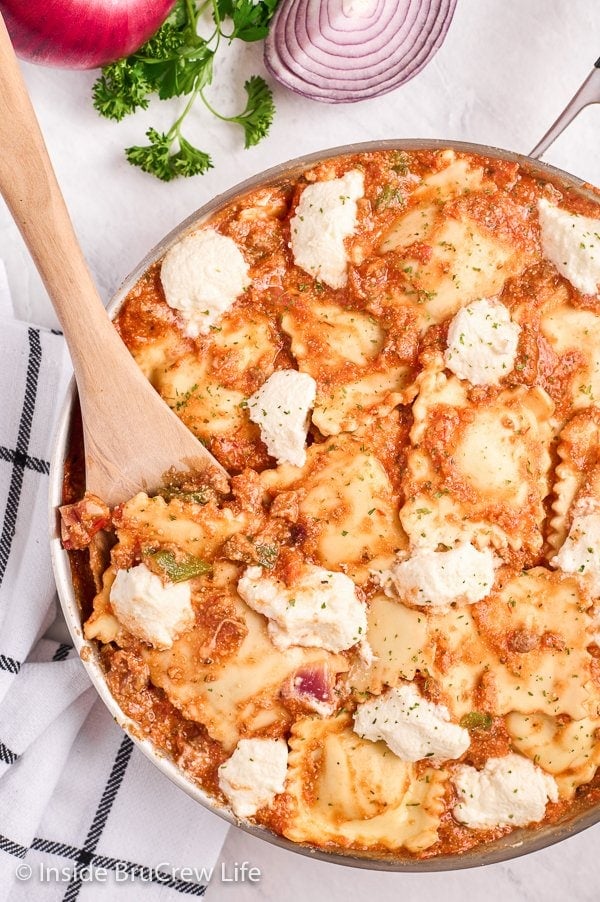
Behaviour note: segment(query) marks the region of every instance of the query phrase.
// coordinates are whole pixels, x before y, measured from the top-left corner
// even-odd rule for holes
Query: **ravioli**
[[[344,431],[352,431],[378,417],[387,415],[397,404],[410,399],[410,387],[412,380],[412,367],[395,352],[381,323],[371,316],[330,303],[314,303],[310,305],[296,306],[282,317],[282,329],[291,337],[291,349],[301,371],[306,372],[317,380],[318,390],[312,421],[324,436],[336,435]]]
[[[433,665],[434,653],[432,644],[429,640],[428,619],[424,613],[410,608],[388,597],[382,593],[378,593],[371,599],[368,612],[368,642],[375,659],[371,662],[359,661],[349,670],[349,683],[354,691],[380,694],[385,687],[394,687],[406,680],[413,680],[418,671],[425,672]]]
[[[600,340],[600,320],[596,312],[590,309],[582,309],[568,302],[553,307],[541,317],[540,330],[560,359],[576,356],[579,360],[579,365],[575,367],[570,379],[569,391],[571,411],[579,410],[600,402],[600,359],[597,352]]]
[[[458,541],[471,541],[478,546],[491,545],[500,550],[507,547],[522,552],[524,559],[540,551],[543,542],[542,527],[545,517],[543,502],[550,490],[549,475],[551,461],[548,446],[552,430],[553,403],[545,391],[538,387],[529,389],[523,386],[498,392],[490,391],[477,400],[469,397],[467,385],[453,376],[448,377],[435,366],[422,373],[417,382],[418,395],[413,405],[413,419],[404,485],[406,501],[400,512],[402,525],[413,544],[435,548],[439,545],[452,546]]]
[[[418,775],[414,766],[401,761],[382,743],[372,743],[362,739],[353,732],[347,714],[323,721],[313,718],[297,721],[292,730],[286,791],[290,804],[283,828],[284,836],[299,842],[333,843],[344,848],[368,849],[372,848],[395,849],[399,843],[411,851],[424,850],[435,843],[443,804],[445,772],[430,768]]]
[[[572,508],[575,502],[583,498],[600,502],[600,407],[595,405],[575,414],[560,433],[557,451],[560,461],[556,468],[555,496],[552,507],[554,514],[551,520],[548,542],[556,551],[562,546],[568,534]]]
[[[526,755],[556,779],[562,798],[573,798],[578,787],[590,781],[600,763],[600,746],[597,740],[597,732],[600,728],[600,717],[589,717],[563,722],[549,715],[540,714],[524,715],[513,712],[506,716],[506,725],[515,749]]]
[[[104,560],[101,542],[91,550],[98,590],[84,628],[87,640],[96,641],[112,692],[143,734],[220,804],[219,768],[243,739],[277,739],[283,766],[286,740],[289,748],[286,787],[247,819],[294,842],[360,857],[408,860],[476,850],[511,830],[493,811],[483,811],[486,830],[457,822],[453,778],[461,761],[480,770],[492,759],[509,753],[526,757],[557,783],[560,798],[546,807],[542,827],[596,804],[600,753],[600,599],[595,581],[580,574],[596,560],[596,525],[577,530],[572,523],[600,504],[600,309],[598,298],[582,294],[545,258],[538,211],[543,200],[572,214],[598,219],[598,199],[511,162],[451,150],[375,151],[339,156],[287,174],[222,205],[204,226],[235,243],[248,267],[248,286],[203,336],[187,338],[162,294],[158,260],[130,293],[117,316],[117,327],[145,375],[177,414],[231,473],[230,487],[210,487],[202,476],[169,475],[169,485],[153,498],[142,492],[113,510]],[[412,698],[447,708],[451,723],[469,732],[470,746],[458,760],[404,762],[382,741],[368,742],[353,730],[356,708],[406,686]],[[185,581],[187,612],[164,651],[127,629],[110,603],[116,573],[135,571],[119,583],[132,585],[140,563],[150,570],[157,597],[174,597],[174,583]],[[513,344],[490,378],[469,379],[472,370],[444,364],[461,359],[470,329],[452,325],[475,309],[501,309],[512,324]],[[292,371],[294,380],[272,379],[262,420],[274,412],[274,439],[283,438],[295,394],[280,387],[315,380],[315,404],[297,401],[301,456],[278,455],[250,417],[249,402],[272,376]],[[317,183],[342,179],[352,170],[360,183],[350,230],[344,195],[331,198],[327,228],[335,241],[337,277],[333,279],[319,248],[319,216],[299,201],[334,194]],[[240,579],[255,567],[265,616],[244,603]],[[70,510],[72,528],[87,526],[85,498]],[[330,624],[347,626],[353,643],[331,644]],[[570,531],[576,537],[561,570],[555,561]],[[275,619],[286,628],[285,652],[273,641]],[[447,583],[443,590],[427,565],[433,554]],[[507,342],[491,331],[480,338],[496,351]],[[392,596],[385,575],[402,569]],[[312,228],[293,231],[306,212]],[[135,584],[128,602],[144,606]],[[160,629],[162,608],[154,603],[153,614]],[[350,604],[360,620],[351,630]],[[330,595],[334,581],[346,591]]]
[[[576,581],[539,567],[516,575],[489,598],[474,605],[429,618],[429,627],[437,652],[431,672],[443,687],[448,706],[457,718],[483,707],[500,715],[514,711],[527,714],[538,712],[553,716],[563,714],[576,719],[595,713],[600,702],[600,687],[595,676],[594,660],[587,649],[587,630],[591,623],[589,604],[582,596]]]
[[[261,482],[273,498],[283,491],[300,490],[302,495],[299,506],[303,531],[300,542],[304,552],[314,557],[327,569],[338,569],[343,564],[349,575],[359,583],[368,578],[371,568],[384,566],[392,561],[396,552],[406,546],[406,538],[399,521],[394,490],[386,472],[379,460],[364,444],[348,435],[310,447],[306,465],[301,469],[285,465],[263,472]]]
[[[423,308],[431,322],[439,323],[455,314],[457,310],[474,300],[498,294],[507,280],[524,270],[534,260],[532,235],[523,240],[520,227],[528,211],[509,202],[510,216],[498,223],[497,216],[496,192],[483,179],[482,168],[470,168],[462,159],[450,163],[446,168],[425,179],[415,191],[407,211],[398,218],[380,245],[380,252],[384,254],[391,252],[402,256],[402,268],[413,291],[418,295]],[[507,221],[517,226],[514,230],[507,226]]]
[[[282,342],[276,330],[266,317],[255,312],[242,315],[239,310],[234,310],[222,318],[218,327],[214,327],[209,337],[200,343],[197,353],[184,355],[161,371],[154,367],[154,384],[163,398],[195,435],[208,444],[211,450],[226,467],[242,469],[246,458],[252,462],[259,442],[259,430],[249,419],[245,406],[247,399],[273,372],[276,358],[282,347]]]
[[[207,592],[196,614],[201,628],[184,634],[168,651],[149,651],[144,654],[153,682],[164,690],[171,701],[190,720],[203,724],[212,738],[220,742],[227,751],[231,751],[241,737],[247,738],[259,735],[278,736],[284,734],[292,718],[280,699],[280,693],[285,682],[302,667],[326,661],[334,673],[346,670],[347,664],[344,658],[319,649],[294,646],[284,653],[276,651],[268,636],[265,618],[253,611],[240,600],[232,587],[225,585],[212,592]],[[235,632],[237,646],[231,655],[223,655],[214,660],[219,631],[224,629]],[[214,608],[220,605],[226,608],[221,620],[214,626]],[[213,632],[203,628],[205,619],[213,628]]]

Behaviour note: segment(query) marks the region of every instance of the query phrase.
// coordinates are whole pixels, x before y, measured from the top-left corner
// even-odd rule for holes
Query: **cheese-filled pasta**
[[[375,150],[327,159],[239,195],[182,234],[128,293],[115,324],[147,379],[231,475],[229,486],[212,484],[205,473],[169,475],[159,493],[142,492],[111,510],[91,495],[77,496],[77,448],[74,442],[62,531],[80,585],[85,637],[97,651],[109,688],[129,721],[222,809],[302,846],[357,856],[407,860],[461,854],[511,834],[565,821],[597,802],[600,783],[600,205],[592,196],[505,160],[454,150]]]

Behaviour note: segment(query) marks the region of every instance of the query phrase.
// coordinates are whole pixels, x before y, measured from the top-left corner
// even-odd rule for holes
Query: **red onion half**
[[[82,69],[99,67],[132,53],[154,34],[172,9],[175,0],[0,0],[0,9],[16,52],[21,58],[45,65],[76,69]]]
[[[274,16],[265,45],[265,63],[272,76],[292,90],[309,98],[330,103],[355,102],[384,94],[396,88],[417,74],[430,60],[441,45],[449,28],[457,0],[317,0],[283,0]]]

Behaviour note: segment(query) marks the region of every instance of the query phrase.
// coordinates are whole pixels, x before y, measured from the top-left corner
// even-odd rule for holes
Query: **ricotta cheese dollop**
[[[580,293],[591,295],[597,295],[600,283],[600,220],[570,213],[550,203],[543,197],[538,202],[538,210],[543,254],[556,268]]]
[[[558,568],[565,573],[573,574],[579,577],[592,596],[600,597],[600,506],[592,499],[581,499],[574,510],[574,516],[568,536],[559,551],[550,562],[553,567]]]
[[[278,464],[290,463],[296,466],[303,466],[306,460],[305,444],[309,422],[309,411],[313,407],[316,395],[316,382],[310,375],[293,370],[275,371],[258,390],[248,399],[247,404],[250,419],[260,427],[262,440],[267,448],[269,455],[275,458]]]
[[[450,721],[449,709],[442,705],[435,704],[423,697],[413,684],[405,684],[359,705],[354,716],[354,731],[362,737],[372,741],[384,740],[394,754],[405,761],[413,762],[427,758],[441,761],[460,757],[470,745],[469,731]]]
[[[185,331],[189,337],[194,338],[201,334],[208,334],[211,328],[250,284],[248,265],[234,240],[207,227],[185,237],[168,251],[161,266],[161,280],[166,300],[170,307],[179,311],[186,324]]]
[[[127,630],[140,639],[158,649],[170,648],[178,636],[193,625],[194,614],[191,602],[191,589],[188,582],[162,584],[162,580],[142,563],[127,570],[118,570],[110,591],[110,602],[116,617]]]
[[[460,800],[452,811],[456,820],[472,829],[501,826],[524,826],[543,819],[548,800],[558,801],[558,787],[553,777],[547,774],[526,757],[512,753],[505,757],[489,758],[481,772],[468,765],[457,765],[453,780]]]
[[[407,559],[400,561],[381,574],[380,579],[388,595],[397,595],[403,600],[415,605],[432,606],[446,606],[454,602],[475,603],[487,596],[491,590],[495,579],[496,558],[491,548],[477,549],[470,543],[463,543],[447,551],[440,551],[424,548],[416,548]]]
[[[511,321],[510,312],[502,303],[483,298],[470,303],[456,314],[450,324],[445,355],[445,365],[460,379],[464,379],[475,385],[486,385],[497,384],[499,380],[512,371],[514,367],[521,327],[516,323]]]
[[[289,587],[275,578],[263,576],[263,567],[249,567],[238,583],[238,593],[249,606],[269,619],[268,632],[271,640],[276,647],[283,651],[293,645],[323,648],[333,652],[340,652],[353,646],[365,639],[367,627],[366,605],[359,599],[353,581],[343,573],[329,571],[321,567],[307,564],[293,586]]]
[[[271,803],[277,794],[283,792],[286,778],[288,750],[286,742],[282,740],[256,738],[258,739],[240,739],[231,757],[218,767],[219,787],[229,802],[235,814],[239,817],[251,817],[261,808]]]
[[[356,201],[364,196],[364,176],[360,170],[351,170],[340,178],[315,182],[304,189],[294,215],[290,221],[292,253],[296,264],[315,278],[335,289],[344,287],[347,280],[347,255],[344,240],[354,233],[356,227],[357,209]]]

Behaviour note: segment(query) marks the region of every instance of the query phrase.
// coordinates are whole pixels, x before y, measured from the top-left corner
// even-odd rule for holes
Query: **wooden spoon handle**
[[[104,342],[120,341],[107,316],[75,235],[60,189],[3,20],[0,15],[0,190],[32,256],[47,290],[65,334],[79,381],[94,370],[95,348],[100,348]]]

